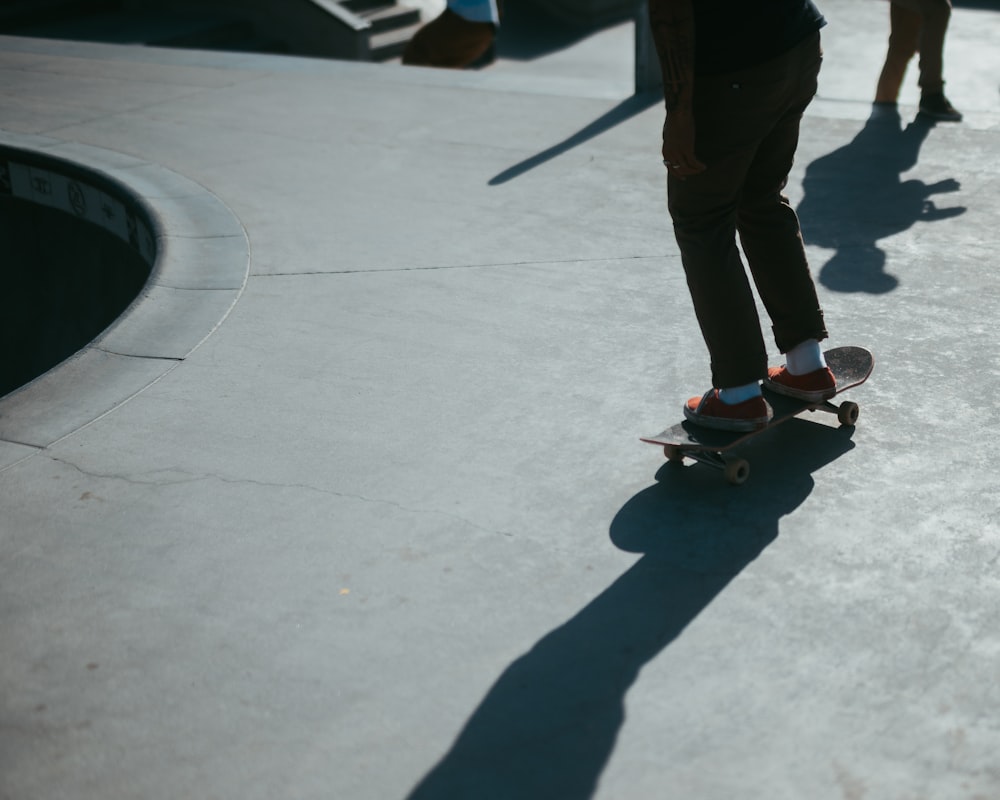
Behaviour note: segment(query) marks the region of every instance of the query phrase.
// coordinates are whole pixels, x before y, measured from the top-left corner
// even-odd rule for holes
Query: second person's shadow
[[[473,713],[447,753],[410,794],[410,800],[473,798],[477,800],[586,800],[592,797],[625,719],[625,697],[642,668],[680,635],[728,584],[778,536],[780,519],[802,505],[814,486],[812,473],[852,448],[852,428],[837,428],[795,419],[748,445],[745,453],[753,462],[754,474],[745,486],[734,489],[709,467],[665,464],[654,483],[622,506],[611,524],[610,537],[618,548],[644,555],[595,599],[506,668]]]
[[[932,199],[934,195],[959,190],[959,183],[952,178],[929,185],[917,179],[902,180],[901,176],[917,164],[921,147],[934,125],[933,121],[919,116],[904,127],[896,107],[875,106],[866,124],[850,143],[814,161],[807,166],[803,183],[804,196],[798,208],[804,242],[836,251],[819,272],[819,281],[829,289],[842,292],[886,293],[896,288],[899,279],[886,271],[886,253],[878,246],[881,240],[909,229],[917,222],[930,222],[960,215],[967,209],[960,206],[939,208]]]

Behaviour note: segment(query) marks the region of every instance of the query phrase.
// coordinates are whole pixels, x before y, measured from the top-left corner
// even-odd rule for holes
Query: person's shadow
[[[622,550],[644,554],[633,566],[577,614],[547,635],[503,672],[472,715],[451,748],[409,795],[409,800],[472,798],[479,800],[586,800],[592,797],[625,719],[625,697],[641,669],[682,633],[742,569],[755,559],[779,534],[779,520],[804,502],[814,485],[811,473],[851,449],[852,428],[836,428],[794,419],[749,444],[743,453],[752,461],[754,475],[739,489],[726,484],[720,473],[702,465],[664,464],[654,484],[630,499],[615,516],[610,529],[611,540]]]
[[[835,250],[834,254],[819,272],[819,281],[830,290],[844,292],[887,293],[898,287],[898,279],[886,271],[886,254],[878,245],[879,241],[908,229],[918,222],[930,222],[964,214],[965,207],[937,208],[932,195],[959,190],[960,184],[952,178],[930,185],[915,179],[903,181],[901,175],[916,166],[921,146],[935,123],[920,116],[904,127],[896,108],[875,106],[864,127],[850,143],[812,162],[806,169],[803,184],[804,196],[797,209],[805,243]]]

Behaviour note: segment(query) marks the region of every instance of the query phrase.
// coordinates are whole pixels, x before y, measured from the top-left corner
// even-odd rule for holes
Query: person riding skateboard
[[[801,116],[815,94],[822,57],[819,31],[826,21],[811,0],[649,0],[650,22],[663,76],[666,113],[661,154],[667,171],[668,207],[699,326],[710,354],[713,389],[685,403],[685,417],[699,425],[732,430],[753,430],[766,424],[770,412],[761,390],[761,380],[774,391],[805,400],[822,400],[835,394],[836,384],[818,343],[829,336],[805,253],[798,219],[783,192],[798,144]],[[769,316],[776,345],[786,358],[785,366],[770,369],[753,293],[735,240],[738,233],[755,285]]]

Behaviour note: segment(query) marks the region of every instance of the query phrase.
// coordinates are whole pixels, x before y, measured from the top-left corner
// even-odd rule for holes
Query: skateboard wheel
[[[839,406],[838,413],[838,419],[842,425],[848,426],[852,426],[856,425],[860,412],[859,404],[849,401],[845,401]]]
[[[724,473],[726,480],[733,485],[742,485],[748,479],[750,472],[750,464],[744,459],[736,459],[726,463]]]
[[[664,445],[664,452],[665,456],[670,462],[679,463],[683,461],[683,455],[680,449],[672,445]]]

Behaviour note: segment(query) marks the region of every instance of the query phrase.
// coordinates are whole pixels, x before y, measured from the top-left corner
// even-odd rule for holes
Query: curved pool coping
[[[0,470],[54,443],[102,417],[143,391],[181,363],[225,320],[244,289],[249,274],[250,252],[246,231],[232,210],[203,186],[179,174],[147,160],[93,146],[35,135],[22,135],[0,130],[0,148],[23,153],[34,162],[47,161],[55,172],[61,164],[76,174],[93,174],[99,183],[111,183],[140,208],[151,224],[156,253],[151,273],[141,292],[116,321],[82,349],[27,384],[0,398]]]

